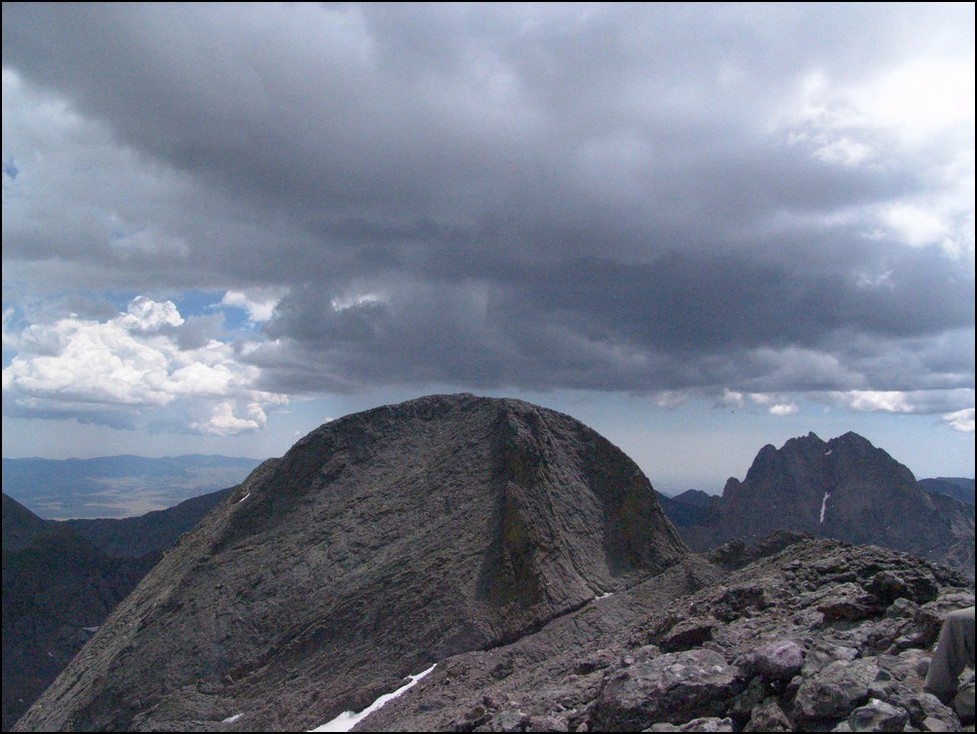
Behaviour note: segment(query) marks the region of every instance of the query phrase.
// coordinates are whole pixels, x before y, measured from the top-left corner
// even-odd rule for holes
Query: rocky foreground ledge
[[[357,730],[546,731],[960,731],[963,727],[953,710],[922,689],[931,650],[946,612],[974,603],[974,589],[955,572],[885,549],[780,534],[751,549],[731,543],[706,557],[695,556],[630,590],[600,599],[511,645],[449,658],[409,693],[364,720]]]

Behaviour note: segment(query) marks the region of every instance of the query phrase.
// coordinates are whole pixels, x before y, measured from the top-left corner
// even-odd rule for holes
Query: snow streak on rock
[[[348,732],[360,721],[379,709],[390,701],[400,696],[435,669],[436,664],[418,674],[409,676],[410,681],[393,692],[381,696],[371,705],[359,713],[348,711],[344,712],[332,720],[312,730],[314,732]]]

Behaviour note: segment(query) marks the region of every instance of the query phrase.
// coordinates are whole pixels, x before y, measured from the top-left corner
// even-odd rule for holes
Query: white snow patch
[[[609,597],[613,596],[613,592],[607,592],[595,597],[595,601],[598,601],[609,598]]]
[[[359,713],[348,711],[344,712],[332,720],[310,731],[315,732],[346,732],[353,728],[357,723],[382,707],[388,702],[400,696],[435,669],[436,664],[418,674],[409,676],[410,681],[395,691],[381,696],[368,707]]]
[[[825,454],[823,455],[827,456],[831,455],[833,453],[833,449],[829,449],[823,453]]]
[[[249,491],[248,493],[239,500],[238,500],[236,504],[238,504],[249,498],[251,493]]]
[[[95,626],[91,627],[82,627],[82,630],[87,632],[92,633],[96,632],[99,628],[98,626]]]
[[[827,501],[830,496],[830,493],[826,491],[823,498],[820,513],[820,523],[823,524],[825,517]]]
[[[221,723],[230,724],[234,723],[243,717],[245,715],[242,713],[238,713],[224,719],[223,719]]]

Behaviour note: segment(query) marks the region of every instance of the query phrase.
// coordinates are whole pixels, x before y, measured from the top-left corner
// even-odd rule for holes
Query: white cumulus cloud
[[[966,409],[943,415],[943,419],[952,429],[962,432],[975,433],[975,408]]]
[[[264,323],[271,319],[275,309],[283,294],[275,289],[260,289],[254,292],[247,292],[230,290],[226,292],[221,301],[221,305],[234,307],[243,309],[248,315],[249,320],[253,323]]]
[[[260,368],[240,362],[233,345],[212,338],[199,348],[180,349],[177,330],[186,323],[174,303],[140,296],[131,301],[126,311],[104,322],[79,318],[73,315],[50,323],[33,324],[7,340],[19,350],[3,373],[4,403],[11,399],[22,411],[55,414],[73,408],[110,414],[115,410],[144,411],[180,403],[188,415],[208,414],[207,420],[187,419],[186,424],[192,430],[223,435],[264,428],[267,419],[262,407],[287,402],[286,395],[257,389]]]
[[[892,413],[912,413],[914,408],[903,391],[870,391],[854,390],[839,395],[840,399],[852,409],[861,412],[869,412],[880,411]]]
[[[138,296],[130,302],[126,314],[120,316],[118,320],[119,324],[126,328],[146,333],[156,331],[164,327],[176,327],[183,324],[184,320],[180,315],[175,305],[170,301],[158,303],[144,296]]]
[[[245,418],[236,414],[234,401],[227,400],[214,405],[208,420],[192,423],[190,427],[201,432],[216,435],[231,435],[258,430],[265,427],[267,420],[266,414],[258,403],[249,403],[245,409]]]

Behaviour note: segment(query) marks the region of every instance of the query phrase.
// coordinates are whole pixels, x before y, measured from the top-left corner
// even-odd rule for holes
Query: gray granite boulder
[[[788,681],[801,671],[804,661],[804,651],[798,643],[792,640],[782,640],[762,645],[737,657],[734,662],[747,676],[761,676],[769,681]]]
[[[653,724],[647,731],[656,732],[734,732],[733,721],[729,718],[707,717],[700,717],[680,725],[664,723]]]
[[[858,659],[850,662],[838,661],[832,662],[804,681],[799,687],[795,700],[795,714],[802,720],[807,722],[832,719],[847,716],[852,710],[868,700],[870,686],[878,674],[879,668],[877,661],[873,659]]]
[[[682,652],[663,654],[645,662],[638,662],[613,674],[601,694],[594,712],[594,723],[597,729],[608,731],[630,731],[644,729],[656,723],[680,724],[699,717],[721,717],[725,712],[727,702],[744,686],[737,667],[729,665],[723,656],[711,650],[698,649]]]
[[[847,722],[852,732],[901,732],[909,721],[909,715],[904,709],[898,708],[878,699],[872,699],[865,705],[857,708],[849,715]]]
[[[749,720],[742,730],[748,732],[786,732],[795,730],[792,723],[775,698],[770,698],[753,709]]]

